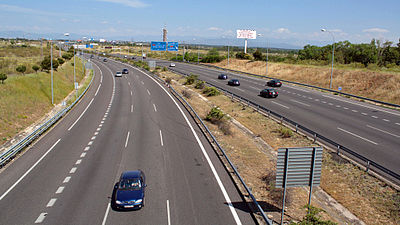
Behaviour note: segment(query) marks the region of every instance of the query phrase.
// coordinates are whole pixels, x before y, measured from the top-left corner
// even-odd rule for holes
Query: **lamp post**
[[[329,88],[332,89],[332,81],[333,73],[334,59],[334,55],[335,43],[335,39],[333,33],[330,31],[325,29],[321,29],[322,32],[327,32],[331,34],[333,40],[332,49],[332,64],[331,69],[330,84]]]
[[[52,105],[54,105],[53,85],[53,46],[52,39],[50,39],[51,51],[51,61],[50,59],[51,63],[51,91],[52,93],[51,92],[52,98]]]
[[[266,43],[266,51],[267,49],[266,56],[266,75],[268,75],[268,50],[269,52],[268,44],[268,40]],[[257,34],[257,36],[264,36],[261,34]]]

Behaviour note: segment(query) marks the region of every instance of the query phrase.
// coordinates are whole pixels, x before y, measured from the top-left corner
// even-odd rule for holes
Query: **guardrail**
[[[237,99],[245,104],[254,108],[261,111],[268,116],[273,116],[277,120],[285,123],[293,128],[297,131],[300,130],[306,135],[314,139],[314,141],[321,141],[333,147],[336,151],[338,155],[342,154],[348,157],[363,166],[364,166],[367,172],[371,170],[376,173],[397,184],[400,184],[400,175],[371,160],[332,140],[296,122],[289,119],[254,102],[233,93],[229,91],[214,85],[210,83],[205,81],[209,85],[214,87],[221,91],[225,94],[233,98]],[[176,73],[186,76],[190,75],[171,68],[167,68]]]
[[[252,193],[250,189],[245,183],[243,179],[240,175],[236,168],[230,160],[221,146],[208,128],[205,124],[200,117],[187,101],[171,86],[169,84],[169,89],[173,94],[185,107],[191,111],[212,139],[212,141],[216,144],[218,148],[222,153],[224,157],[227,161],[237,177],[238,177],[241,183],[245,189],[260,213],[260,214],[268,225],[272,225],[273,223],[267,217],[264,212],[262,208],[258,203],[256,199]],[[156,75],[150,72],[146,71],[145,72],[150,74],[160,82],[165,84],[165,81],[160,78]]]
[[[61,110],[54,116],[46,121],[38,128],[29,134],[24,138],[14,145],[10,147],[7,151],[0,155],[0,167],[4,166],[4,165],[29,144],[35,139],[38,137],[50,127],[54,124],[72,108],[83,96],[91,85],[93,81],[95,75],[94,74],[94,69],[92,78],[90,82],[86,88],[76,100],[69,106]]]

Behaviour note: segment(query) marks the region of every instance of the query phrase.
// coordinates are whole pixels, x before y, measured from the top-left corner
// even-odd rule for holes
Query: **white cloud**
[[[388,30],[380,28],[372,28],[368,29],[364,29],[363,32],[372,33],[385,33],[389,32]]]
[[[285,28],[280,28],[275,31],[278,33],[290,33],[289,29]]]
[[[5,11],[18,13],[29,14],[34,14],[44,16],[53,16],[68,15],[64,13],[50,12],[39,10],[27,8],[12,5],[0,4],[0,11]]]
[[[144,3],[139,0],[97,0],[97,1],[113,3],[120,4],[130,7],[135,8],[140,8],[149,6],[148,4]]]
[[[209,27],[208,30],[213,31],[219,31],[223,29],[216,27],[215,27]]]

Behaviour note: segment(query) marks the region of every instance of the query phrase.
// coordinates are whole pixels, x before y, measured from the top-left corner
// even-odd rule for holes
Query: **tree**
[[[20,66],[16,67],[16,71],[20,73],[23,73],[24,74],[26,70],[26,66],[24,65],[18,65]]]
[[[61,58],[57,58],[58,61],[61,66],[65,61]]]
[[[2,82],[2,84],[4,84],[4,80],[8,79],[7,78],[7,75],[3,73],[0,73],[0,79]]]
[[[41,63],[41,67],[43,71],[44,70],[49,71],[51,68],[51,62],[50,57],[46,56],[48,57],[45,57]],[[53,60],[53,69],[56,70],[57,70],[57,69],[59,65],[58,60],[54,59]]]
[[[254,59],[257,60],[261,60],[259,61],[263,60],[261,51],[260,51],[257,49],[253,54]]]
[[[33,65],[32,68],[37,74],[37,71],[41,68],[37,65]]]
[[[62,58],[66,60],[70,60],[73,56],[73,53],[64,53],[62,56]]]

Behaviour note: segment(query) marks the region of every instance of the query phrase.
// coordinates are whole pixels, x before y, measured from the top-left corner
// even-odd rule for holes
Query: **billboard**
[[[178,51],[178,46],[179,46],[178,42],[168,42],[167,49],[167,51]]]
[[[166,42],[158,42],[152,41],[151,44],[151,51],[166,51],[166,48],[167,46]]]
[[[256,31],[254,30],[237,30],[237,38],[248,39],[256,39]]]

